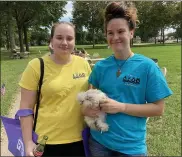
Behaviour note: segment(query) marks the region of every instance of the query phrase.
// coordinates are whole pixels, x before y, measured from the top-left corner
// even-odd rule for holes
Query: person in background
[[[81,51],[79,50],[75,50],[74,52],[74,56],[75,55],[82,57],[80,55]]]
[[[84,91],[88,90],[88,78],[91,72],[90,66],[86,60],[80,57],[71,54],[75,46],[75,29],[73,24],[66,22],[60,22],[53,25],[51,32],[51,38],[50,42],[52,49],[55,52],[50,55],[46,55],[42,57],[44,61],[44,74],[39,111],[36,128],[35,132],[39,135],[38,144],[44,135],[48,136],[48,139],[43,156],[85,156],[81,133],[84,127],[84,123],[83,116],[81,113],[81,108],[76,98],[78,93]],[[40,76],[40,63],[38,57],[29,62],[25,70],[19,83],[21,87],[21,94],[20,109],[30,109],[34,110],[36,106],[37,89]],[[32,140],[33,116],[29,116],[20,118],[24,144],[25,144],[26,156],[33,156],[33,151],[36,145]]]
[[[80,56],[84,58],[86,58],[88,54],[87,53],[85,49],[83,47],[81,50]]]
[[[94,117],[101,111],[107,113],[106,122],[109,126],[109,130],[106,132],[102,132],[91,129],[91,135],[89,139],[89,148],[93,157],[105,156],[119,156],[117,157],[126,156],[147,156],[146,133],[146,123],[147,117],[161,116],[164,112],[165,98],[170,96],[172,92],[168,86],[166,80],[159,67],[153,60],[142,55],[132,51],[130,45],[130,40],[133,38],[136,26],[137,18],[137,9],[133,6],[128,6],[124,3],[120,2],[112,2],[106,7],[105,14],[105,31],[109,47],[111,48],[114,54],[101,61],[96,63],[89,78],[89,82],[92,87],[100,90],[105,93],[108,97],[107,103],[100,104],[100,111],[92,112],[95,110],[88,108],[83,108],[83,115]]]
[[[6,91],[5,84],[3,83],[1,87],[1,96],[4,96]]]

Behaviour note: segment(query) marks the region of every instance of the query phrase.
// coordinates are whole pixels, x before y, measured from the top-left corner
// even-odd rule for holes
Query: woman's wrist
[[[119,105],[118,103],[119,108],[119,112],[124,113],[126,112],[126,108],[127,104],[125,103],[119,103],[118,101]]]
[[[32,143],[36,144],[31,140],[27,140],[29,141],[24,141],[26,150],[30,145],[32,145]]]

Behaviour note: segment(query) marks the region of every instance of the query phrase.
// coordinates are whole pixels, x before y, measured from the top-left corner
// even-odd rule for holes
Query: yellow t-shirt
[[[52,61],[49,55],[43,56],[44,64],[44,75],[42,87],[41,92],[41,97],[38,117],[37,119],[36,132],[39,136],[38,143],[42,139],[43,135],[47,135],[49,138],[46,144],[56,144],[69,143],[78,141],[82,140],[81,133],[83,129],[84,123],[80,108],[81,107],[77,100],[77,95],[79,92],[88,90],[88,78],[91,72],[90,66],[87,61],[82,58],[78,56],[73,55],[71,62],[65,65],[59,65]],[[40,62],[37,57],[36,59],[31,60],[23,73],[22,77],[19,83],[20,86],[26,89],[35,91],[37,89],[40,76]]]

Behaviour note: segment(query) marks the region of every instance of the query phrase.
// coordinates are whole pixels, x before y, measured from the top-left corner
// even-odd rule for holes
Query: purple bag
[[[86,127],[82,132],[83,143],[84,145],[84,149],[86,157],[90,157],[91,156],[89,148],[89,140],[90,132],[90,128]]]
[[[26,156],[25,151],[24,143],[23,140],[21,127],[19,117],[27,116],[32,115],[34,114],[32,110],[30,109],[21,109],[23,110],[18,110],[16,114],[15,115],[15,119],[2,116],[0,116],[1,119],[3,123],[4,127],[5,128],[8,139],[8,150],[15,156]],[[84,145],[84,149],[86,157],[89,157],[90,155],[89,147],[88,142],[90,134],[90,130],[87,126],[82,132],[83,143]],[[32,139],[34,143],[37,143],[38,136],[33,130],[32,132]]]
[[[8,150],[15,156],[26,156],[25,151],[25,149],[22,135],[22,131],[21,129],[19,117],[24,116],[28,116],[34,114],[32,110],[30,109],[21,109],[23,110],[18,110],[15,116],[15,119],[2,116],[0,116],[1,119],[3,123],[4,127],[5,128],[8,139]],[[32,134],[33,142],[36,143],[37,143],[38,136],[33,130]]]

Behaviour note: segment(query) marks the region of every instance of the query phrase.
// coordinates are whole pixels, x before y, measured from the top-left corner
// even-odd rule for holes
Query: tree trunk
[[[0,54],[1,54],[2,42],[2,32],[0,30]]]
[[[15,50],[15,41],[13,27],[13,22],[11,9],[9,1],[8,3],[8,15],[7,19],[8,27],[8,33],[10,45],[10,57],[14,48]]]
[[[23,32],[22,34],[23,31],[22,26],[18,26],[18,30],[19,40],[20,48],[20,52],[24,52],[25,50],[24,51],[23,38]]]
[[[24,42],[26,47],[26,51],[30,52],[29,51],[28,39],[27,34],[27,29],[26,25],[23,26],[24,34]]]
[[[9,49],[10,46],[9,45],[9,38],[7,30],[6,33],[6,47],[8,51]]]
[[[178,36],[177,39],[177,44],[179,41],[178,40]]]
[[[155,45],[157,42],[156,36],[155,35]]]
[[[130,47],[134,46],[133,45],[133,37],[130,41]]]
[[[92,31],[93,37],[93,48],[95,48],[95,34],[94,27]]]
[[[160,43],[161,45],[162,37],[162,27],[161,30],[161,34],[160,39]]]
[[[2,42],[2,32],[0,30],[0,54],[1,54]]]
[[[24,52],[25,50],[24,51],[23,38],[23,27],[22,23],[20,23],[19,19],[18,21],[18,16],[17,12],[15,12],[16,24],[17,24],[18,32],[19,40],[20,52]]]
[[[162,31],[163,39],[162,37],[163,41],[163,45],[164,45],[165,39],[164,29],[165,30],[163,27]]]
[[[2,22],[2,19],[0,19],[0,53],[1,55],[2,42],[2,24],[1,26]]]

